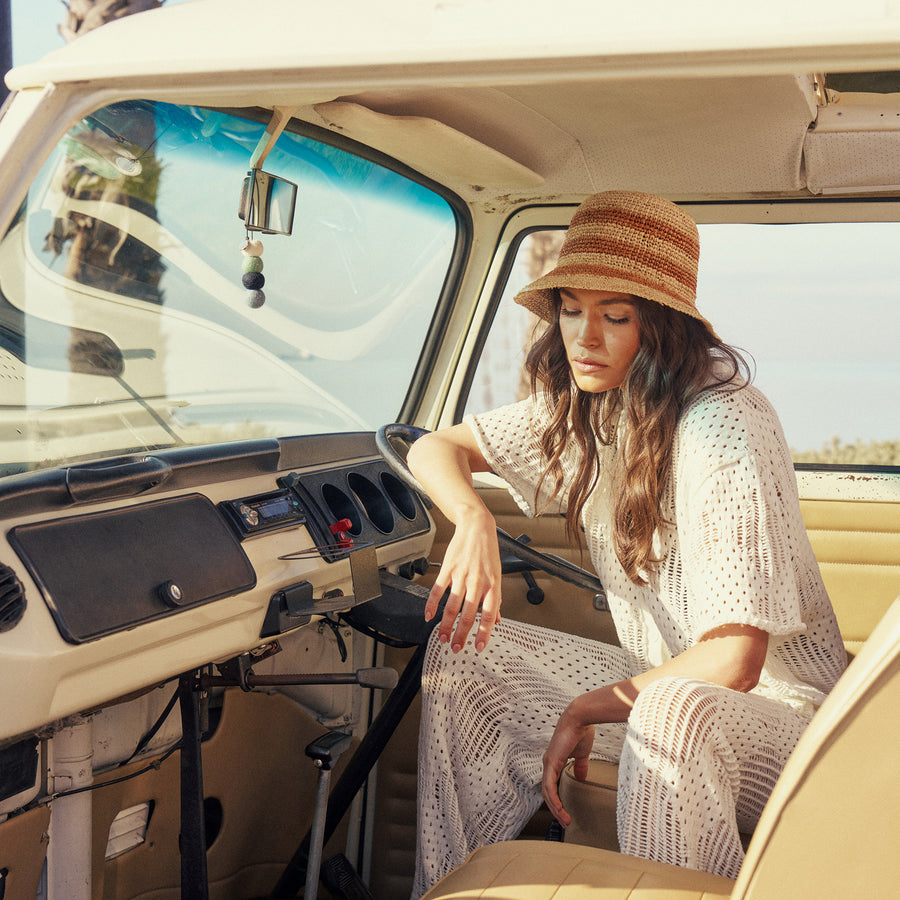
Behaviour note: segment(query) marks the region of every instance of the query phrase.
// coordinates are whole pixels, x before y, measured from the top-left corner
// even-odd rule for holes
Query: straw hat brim
[[[694,305],[644,283],[629,278],[589,272],[570,272],[554,269],[521,290],[515,297],[515,302],[547,321],[551,321],[554,300],[553,293],[557,289],[568,288],[626,293],[662,304],[692,317],[702,322],[713,337],[719,339],[711,323],[699,313]]]

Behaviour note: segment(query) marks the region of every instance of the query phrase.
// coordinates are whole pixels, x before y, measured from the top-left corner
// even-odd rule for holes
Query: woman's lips
[[[587,373],[597,372],[608,367],[606,364],[598,361],[587,358],[574,358],[571,362],[572,366],[582,372]]]

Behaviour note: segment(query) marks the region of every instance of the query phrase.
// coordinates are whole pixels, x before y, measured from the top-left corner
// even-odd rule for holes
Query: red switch
[[[347,533],[352,526],[352,521],[348,518],[343,518],[334,523],[329,526],[331,532],[337,539],[338,546],[343,547],[348,547],[353,546],[353,538]]]

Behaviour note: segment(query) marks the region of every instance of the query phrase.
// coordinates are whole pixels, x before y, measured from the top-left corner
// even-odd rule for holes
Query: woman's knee
[[[639,693],[628,720],[628,735],[643,744],[649,743],[660,747],[691,742],[714,726],[719,699],[726,688],[696,679],[675,676],[657,679]]]
[[[661,709],[676,710],[684,706],[694,706],[713,699],[725,689],[718,685],[693,678],[681,676],[667,676],[655,680],[641,690],[635,701],[631,715],[641,717],[649,710],[653,711]]]

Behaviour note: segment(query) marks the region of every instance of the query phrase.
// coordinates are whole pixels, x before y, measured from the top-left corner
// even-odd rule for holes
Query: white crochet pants
[[[542,757],[561,712],[576,695],[631,676],[627,655],[620,648],[504,619],[495,630],[485,651],[479,654],[469,644],[455,656],[432,635],[423,671],[423,704],[419,746],[418,841],[413,898],[417,898],[479,846],[516,837],[541,804]],[[642,690],[626,725],[598,725],[592,756],[620,762],[617,820],[621,852],[736,878],[744,856],[738,831],[753,828],[787,758],[809,719],[774,701],[690,679],[666,677]]]

